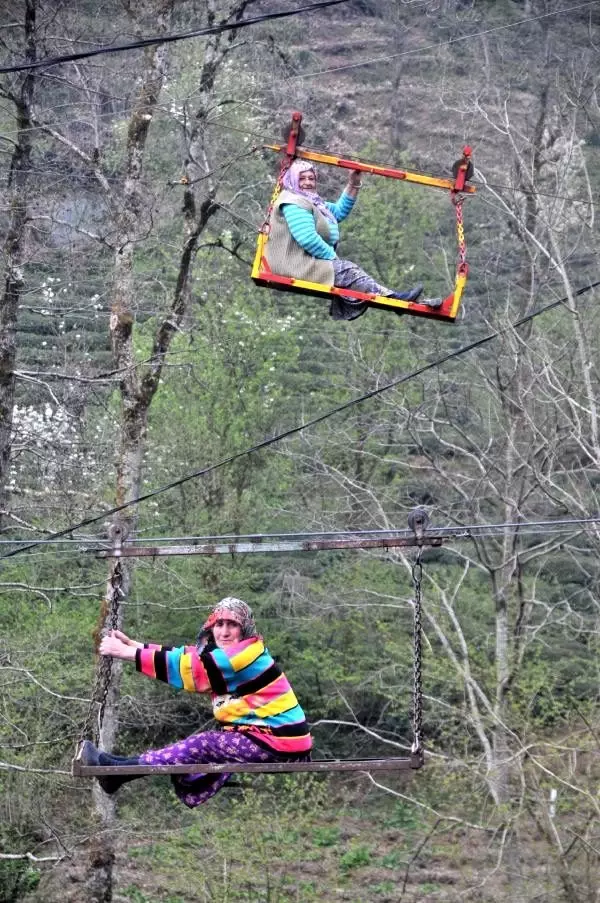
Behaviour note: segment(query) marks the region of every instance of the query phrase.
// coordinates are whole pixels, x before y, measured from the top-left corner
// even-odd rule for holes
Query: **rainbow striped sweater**
[[[242,730],[260,745],[290,758],[299,755],[304,756],[311,749],[312,741],[303,711],[286,676],[272,658],[260,637],[254,636],[224,649],[209,645],[199,654],[195,646],[170,647],[148,644],[136,650],[136,669],[145,675],[165,682],[176,688],[194,692],[211,692],[214,717],[225,730]]]

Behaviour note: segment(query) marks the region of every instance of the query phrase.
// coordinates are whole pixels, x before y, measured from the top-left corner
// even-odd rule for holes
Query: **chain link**
[[[457,224],[457,231],[459,251],[459,266],[463,266],[466,262],[466,244],[462,212],[463,197],[459,195],[454,201]]]
[[[422,755],[422,732],[423,710],[422,681],[422,613],[421,602],[422,568],[421,559],[422,549],[419,548],[416,559],[412,567],[412,575],[414,591],[414,660],[413,703],[413,736],[412,753]]]
[[[286,157],[281,163],[280,170],[274,191],[269,203],[264,221],[259,231],[268,236],[270,233],[270,222],[275,203],[282,189],[283,177],[293,161],[290,157]]]
[[[457,276],[462,275],[466,276],[468,272],[468,265],[466,259],[466,243],[463,220],[462,210],[462,206],[466,196],[454,192],[451,196],[452,201],[455,207],[457,226],[458,250],[458,255]]]
[[[121,599],[124,597],[123,585],[122,562],[119,558],[115,564],[110,580],[109,616],[107,620],[107,630],[116,630],[118,626],[118,618]],[[109,656],[103,656],[98,667],[98,673],[99,683],[102,688],[98,708],[97,721],[99,728],[102,724],[112,677],[112,667],[113,659]]]
[[[84,740],[91,737],[96,740],[102,724],[112,677],[112,658],[108,656],[102,656],[96,665],[96,673],[89,706],[79,739],[79,744]],[[107,610],[108,617],[104,626],[111,630],[118,629],[119,603],[124,596],[123,585],[122,562],[119,558],[116,562],[110,577],[108,591],[104,606]]]

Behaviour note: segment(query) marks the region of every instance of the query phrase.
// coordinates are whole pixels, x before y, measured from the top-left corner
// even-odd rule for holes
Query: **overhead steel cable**
[[[587,0],[573,6],[560,9],[496,26],[477,32],[472,32],[442,41],[423,46],[419,46],[397,53],[321,70],[287,76],[286,80],[300,79],[323,76],[324,74],[335,73],[400,58],[408,55],[421,54],[426,51],[439,49],[461,42],[468,41],[500,31],[521,26],[525,24],[546,18],[572,12],[581,9],[597,6],[597,0]]]
[[[125,542],[128,548],[134,549],[138,546],[151,546],[168,550],[173,543],[186,543],[192,548],[199,546],[222,545],[233,551],[233,545],[263,546],[264,551],[273,551],[269,546],[276,545],[296,544],[300,546],[322,542],[345,541],[350,545],[364,541],[384,541],[388,539],[409,539],[415,534],[410,530],[378,529],[374,530],[325,530],[297,533],[220,533],[203,536],[135,536]],[[477,539],[489,539],[502,536],[506,530],[518,531],[520,536],[553,536],[569,533],[580,533],[584,527],[600,524],[600,513],[586,517],[575,517],[530,521],[520,520],[489,524],[466,524],[441,527],[431,524],[427,527],[427,535],[446,540]],[[41,539],[36,541],[37,546],[75,546],[77,552],[106,552],[110,547],[103,538],[96,536],[86,536],[57,539]],[[0,539],[0,545],[8,546],[30,543],[29,539]]]
[[[215,535],[180,537],[138,537],[126,540],[128,545],[145,544],[156,542],[194,542],[206,544],[213,542],[226,542],[235,540],[258,543],[265,541],[299,541],[317,539],[346,539],[401,537],[409,537],[415,534],[410,530],[382,529],[349,531],[345,530],[290,533],[219,534]],[[500,523],[455,525],[442,527],[430,523],[427,528],[427,534],[451,538],[493,537],[501,534],[507,530],[517,530],[526,534],[542,535],[569,532],[576,528],[600,523],[600,513],[586,517],[528,521],[519,520]]]
[[[94,50],[82,51],[9,66],[0,66],[0,73],[11,73],[53,66],[101,55],[123,52],[163,44],[221,33],[269,21],[316,10],[343,3],[349,2],[349,0],[323,0],[319,2],[291,10],[263,14],[249,19],[244,19],[233,22],[228,22],[191,31],[162,36],[155,36],[114,46],[103,46]]]
[[[413,535],[411,530],[383,529],[371,530],[343,530],[292,532],[279,532],[240,534],[219,534],[171,536],[138,536],[127,539],[127,545],[186,542],[192,544],[225,543],[235,541],[259,544],[263,542],[315,540],[408,537]],[[574,529],[600,523],[600,513],[584,517],[526,521],[522,520],[497,523],[441,526],[430,524],[427,530],[429,534],[451,539],[476,538],[489,538],[500,535],[507,530],[516,530],[523,535],[550,535],[573,532]],[[38,546],[59,544],[98,547],[101,540],[96,536],[55,539],[44,539],[36,541]],[[0,545],[25,544],[31,542],[31,538],[21,540],[13,539],[0,539]]]
[[[335,415],[377,396],[460,356],[483,346],[512,329],[519,329],[537,317],[564,304],[569,298],[563,297],[521,318],[503,329],[497,330],[433,361],[425,364],[413,371],[346,402],[306,422],[263,440],[244,450],[229,455],[215,463],[194,471],[169,483],[141,495],[92,517],[83,520],[51,535],[48,539],[56,539],[71,534],[75,531],[112,516],[131,507],[214,471],[323,422]],[[37,547],[37,541],[10,551],[0,556],[0,561]],[[600,280],[572,292],[574,297],[578,297],[599,286]]]

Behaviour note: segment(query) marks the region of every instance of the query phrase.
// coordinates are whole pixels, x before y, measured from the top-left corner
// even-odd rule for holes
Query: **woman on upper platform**
[[[355,263],[338,257],[336,251],[340,237],[339,223],[346,218],[353,208],[361,185],[361,171],[353,171],[343,192],[336,203],[322,200],[316,189],[317,172],[309,161],[295,160],[283,176],[283,187],[274,205],[269,239],[265,248],[266,261],[273,273],[311,282],[415,302],[424,290],[421,284],[408,291],[398,293],[379,283]],[[353,320],[367,311],[368,303],[354,299],[335,295],[331,300],[330,315],[336,319]],[[434,309],[441,306],[442,298],[419,300]]]

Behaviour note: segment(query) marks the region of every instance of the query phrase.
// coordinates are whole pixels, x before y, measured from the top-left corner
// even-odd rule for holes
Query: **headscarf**
[[[214,625],[218,619],[228,617],[238,623],[241,628],[241,640],[257,635],[256,626],[251,608],[247,603],[235,597],[225,597],[218,602],[203,625],[197,639],[197,647],[199,651],[205,646]]]
[[[316,191],[310,191],[304,190],[299,187],[299,177],[301,173],[308,171],[313,171],[317,177],[316,168],[308,161],[295,159],[285,173],[282,182],[284,188],[294,193],[309,199],[328,220],[336,222],[335,216],[327,206],[325,202]]]

